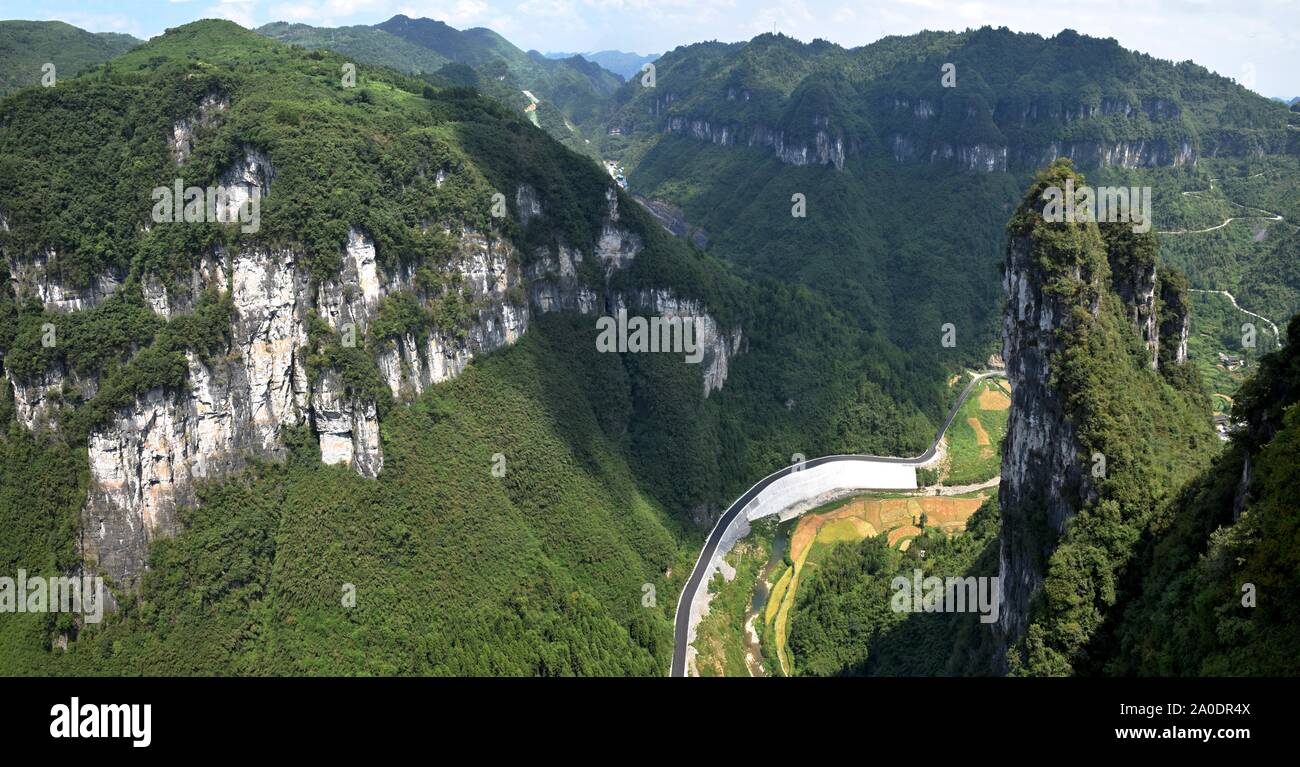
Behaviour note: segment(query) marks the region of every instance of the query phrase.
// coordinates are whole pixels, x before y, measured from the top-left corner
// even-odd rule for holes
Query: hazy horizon
[[[761,0],[757,2],[677,0],[451,0],[423,3],[403,0],[129,0],[71,4],[57,0],[34,14],[38,20],[61,20],[93,32],[123,32],[147,40],[165,29],[203,18],[225,18],[250,28],[279,20],[327,27],[377,24],[397,14],[437,19],[457,28],[488,27],[522,48],[545,52],[613,50],[655,54],[708,39],[736,43],[773,30],[808,43],[818,37],[852,49],[891,35],[908,35],[924,30],[958,31],[990,25],[1049,37],[1067,28],[1095,37],[1115,38],[1123,47],[1173,61],[1192,60],[1265,96],[1290,98],[1300,94],[1294,73],[1300,71],[1300,4],[1291,0],[1241,0],[1229,6],[1215,0],[1158,0],[1112,4],[1097,14],[1083,15],[1022,0],[994,3],[935,0],[886,0],[869,9],[839,0]],[[32,17],[32,6],[0,1],[0,18]]]

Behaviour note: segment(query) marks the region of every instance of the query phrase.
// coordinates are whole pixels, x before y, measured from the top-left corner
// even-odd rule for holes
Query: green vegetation
[[[418,308],[399,293],[389,298],[363,342],[350,349],[314,318],[302,356],[312,380],[330,368],[379,405],[385,468],[377,481],[320,464],[310,432],[285,432],[292,457],[284,464],[255,462],[247,472],[202,485],[197,507],[180,512],[181,534],[155,543],[139,594],[120,594],[121,609],[96,627],[15,615],[0,616],[7,673],[663,674],[671,649],[670,611],[711,512],[795,452],[919,452],[934,428],[921,411],[885,393],[906,388],[907,360],[842,354],[860,342],[838,310],[805,289],[745,277],[670,236],[629,198],[619,197],[620,222],[644,243],[633,265],[607,278],[588,262],[579,277],[594,288],[633,291],[652,287],[701,301],[724,328],[741,327],[748,348],[731,363],[726,387],[703,400],[700,369],[668,355],[597,355],[590,318],[539,316],[517,346],[480,360],[409,406],[390,403],[370,353],[395,333],[459,328],[470,308],[448,269],[457,249],[443,228],[499,231],[527,260],[558,241],[591,252],[607,209],[608,177],[512,111],[463,87],[441,87],[388,70],[360,66],[353,90],[339,83],[342,55],[287,47],[223,21],[184,26],[54,89],[29,89],[0,101],[0,205],[9,228],[0,235],[6,265],[52,250],[46,276],[74,289],[110,273],[122,287],[94,309],[59,315],[0,293],[0,346],[10,375],[28,384],[50,369],[68,373],[56,430],[31,437],[17,423],[6,387],[0,520],[4,570],[71,571],[87,485],[86,436],[139,394],[187,392],[185,356],[236,353],[227,294],[204,295],[193,312],[164,322],[146,306],[140,286],[152,276],[173,286],[216,249],[259,253],[289,249],[314,283],[336,277],[350,226],[373,238],[381,269],[410,268],[422,288],[440,290],[444,300]],[[151,190],[183,174],[186,184],[210,185],[249,147],[263,154],[276,169],[257,232],[182,224],[147,227]],[[211,94],[229,101],[218,122],[203,130],[183,171],[173,163],[165,138]],[[526,225],[488,219],[491,193],[532,185],[547,212]],[[507,478],[491,477],[491,456],[507,455]],[[340,605],[345,583],[357,585],[357,608]],[[646,583],[656,585],[658,608],[641,607]],[[46,322],[56,325],[57,347],[39,343]]]
[[[1198,293],[1193,295],[1194,306],[1188,344],[1189,356],[1212,393],[1224,395],[1215,399],[1224,403],[1224,397],[1231,398],[1246,379],[1257,368],[1260,357],[1278,348],[1277,341],[1264,323],[1234,308],[1227,296],[1211,293]],[[1243,347],[1242,324],[1250,322],[1256,326],[1255,348]],[[1231,369],[1221,360],[1220,355],[1239,358],[1242,366]]]
[[[186,512],[183,535],[156,543],[142,593],[98,626],[84,626],[66,654],[40,652],[49,645],[48,627],[32,616],[0,617],[6,673],[129,674],[664,674],[671,649],[671,611],[694,550],[679,548],[664,507],[642,493],[618,443],[629,416],[624,369],[617,356],[594,353],[594,329],[574,318],[546,316],[517,346],[487,358],[408,408],[395,408],[383,423],[386,467],[378,481],[363,480],[345,468],[321,466],[310,433],[286,434],[293,453],[287,464],[260,464],[236,479],[205,487],[198,507]],[[84,496],[80,466],[13,428],[3,443],[6,478],[67,475],[49,485],[61,507],[31,504],[30,482],[5,482],[5,568],[58,564],[32,556],[62,538]],[[509,456],[505,478],[492,477],[492,453]],[[644,583],[654,584],[660,597],[652,608],[642,602]],[[356,585],[356,607],[343,607],[344,584]]]
[[[42,68],[47,62],[55,65],[54,75],[59,79],[72,77],[88,67],[100,64],[142,43],[129,35],[114,33],[90,33],[60,21],[30,21],[0,20],[0,96],[22,87],[39,84],[46,73]]]
[[[58,315],[1,291],[0,572],[73,572],[88,481],[87,435],[140,393],[184,391],[186,356],[231,352],[231,297],[205,293],[192,313],[163,321],[142,300],[146,278],[173,285],[213,251],[293,252],[314,285],[335,278],[351,227],[373,239],[382,269],[409,268],[435,303],[390,295],[358,348],[347,347],[315,317],[302,356],[313,379],[330,369],[379,406],[385,467],[377,481],[321,463],[309,429],[284,431],[289,457],[203,484],[176,537],[155,542],[143,586],[100,625],[78,625],[65,616],[0,614],[0,672],[12,674],[664,674],[671,652],[671,611],[712,512],[795,453],[919,454],[948,405],[947,377],[996,351],[1003,224],[1048,142],[1147,141],[1168,151],[1265,157],[1096,176],[1152,184],[1170,228],[1208,228],[1245,207],[1286,217],[1162,239],[1162,256],[1189,276],[1160,271],[1161,320],[1186,286],[1229,289],[1251,310],[1280,318],[1298,307],[1294,139],[1299,118],[1190,63],[1171,65],[1066,31],[1050,40],[991,29],[888,38],[858,50],[764,34],[749,43],[688,45],[661,58],[654,91],[576,59],[549,61],[487,32],[398,17],[377,27],[328,30],[271,25],[258,36],[223,21],[189,24],[103,63],[135,42],[90,36],[73,45],[60,27],[33,27],[76,57],[55,88],[25,88],[0,99],[0,284],[11,284],[9,268],[49,252],[48,278],[74,290],[111,275],[122,288],[94,309]],[[1221,456],[1195,367],[1154,371],[1107,273],[1156,263],[1156,240],[1105,227],[1048,227],[1023,205],[1011,232],[1036,238],[1055,289],[1078,305],[1053,366],[1084,453],[1105,453],[1109,472],[1060,537],[1039,531],[1031,508],[1002,524],[1030,523],[1047,581],[1010,660],[1016,673],[1294,673],[1294,576],[1295,358],[1284,350],[1266,358],[1236,398],[1234,417],[1248,428]],[[705,253],[669,236],[629,196],[618,193],[619,220],[645,244],[632,265],[609,276],[590,258],[578,278],[594,291],[664,289],[703,303],[723,327],[744,332],[725,387],[702,400],[700,369],[665,355],[597,355],[589,317],[534,315],[526,337],[407,404],[391,402],[372,355],[398,334],[462,333],[475,308],[448,271],[465,228],[509,239],[526,268],[542,249],[563,244],[591,253],[607,211],[608,175],[587,159],[595,152],[624,161],[639,193],[671,200],[711,236]],[[991,667],[987,637],[973,615],[897,615],[882,596],[895,572],[991,575],[996,569],[997,510],[987,503],[962,536],[929,525],[904,553],[878,539],[814,546],[796,600],[778,600],[795,674],[977,674]],[[276,168],[258,233],[196,225],[149,226],[150,191],[183,175],[187,185],[209,185],[251,148]],[[818,118],[846,143],[844,166],[782,164],[770,147],[720,146],[663,131],[667,117],[782,132],[786,146],[814,142]],[[1008,146],[1011,173],[969,173],[892,157],[900,135],[923,157],[949,143]],[[17,423],[10,382],[31,383],[52,370],[66,374],[56,430],[32,435]],[[178,169],[166,140],[211,95],[230,102]],[[489,215],[491,195],[531,185],[546,211],[526,224]],[[1232,317],[1208,310],[1191,343],[1197,362],[1231,339]],[[719,593],[724,670],[737,671],[735,622],[748,595]],[[966,440],[955,451],[959,479],[993,468]],[[9,70],[38,77],[43,41],[31,37]],[[964,88],[946,94],[935,75],[941,62],[956,61]],[[1243,578],[1261,589],[1256,612],[1235,608]],[[1248,457],[1255,479],[1241,504],[1233,491]],[[357,87],[342,87],[341,67],[357,59]],[[932,122],[916,113],[919,97],[943,108]],[[794,193],[806,194],[807,218],[789,216]],[[955,349],[937,342],[950,321],[958,331]],[[40,344],[45,323],[56,325],[58,347]],[[505,478],[490,473],[496,453],[508,456]],[[1071,280],[1076,267],[1101,278],[1095,285]],[[524,89],[542,99],[531,123]],[[751,579],[761,554],[738,563]],[[1236,384],[1202,368],[1217,389]],[[1075,173],[1058,164],[1041,182]]]
[[[310,49],[325,48],[359,62],[386,67],[409,74],[433,74],[452,61],[450,57],[430,48],[419,45],[380,29],[368,26],[356,26],[332,28],[321,28],[299,23],[274,22],[255,29],[257,33],[278,41]]]
[[[708,615],[700,621],[694,646],[697,650],[696,666],[700,676],[746,677],[752,675],[745,655],[751,651],[746,623],[756,587],[771,554],[771,542],[776,526],[774,518],[756,522],[750,535],[738,542],[725,559],[735,570],[735,577],[728,582],[719,572],[708,586],[712,595]],[[756,631],[761,620],[755,619]],[[764,658],[756,657],[755,662],[762,662]]]
[[[948,485],[978,484],[996,477],[1000,470],[1002,441],[1007,428],[1009,401],[1005,382],[995,379],[987,379],[980,383],[959,411],[948,432],[948,469],[943,482]]]
[[[1129,309],[1110,282],[1126,284],[1154,256],[1153,235],[1135,235],[1121,225],[1047,223],[1041,214],[1041,189],[1072,177],[1077,186],[1085,182],[1064,159],[1040,173],[1008,227],[1012,235],[1030,238],[1035,260],[1044,270],[1047,287],[1074,308],[1058,334],[1059,346],[1052,359],[1053,383],[1064,403],[1083,456],[1102,455],[1107,459],[1104,476],[1092,476],[1093,493],[1077,506],[1075,515],[1059,538],[1042,524],[1042,509],[1022,508],[1006,516],[1027,552],[1047,552],[1041,565],[1044,578],[1041,591],[1030,607],[1028,629],[1007,655],[1013,674],[1057,675],[1085,669],[1103,656],[1091,646],[1121,596],[1119,581],[1133,558],[1134,547],[1160,507],[1170,502],[1180,487],[1202,469],[1218,449],[1209,425],[1208,403],[1195,379],[1169,381],[1150,367],[1150,357],[1128,315]]]
[[[622,78],[578,56],[552,60],[532,51],[526,53],[487,28],[457,30],[440,21],[398,15],[378,25],[331,28],[276,22],[259,27],[255,32],[273,39],[311,49],[329,49],[357,62],[387,67],[412,75],[417,75],[438,86],[469,86],[520,112],[531,103],[521,91],[528,90],[541,100],[535,113],[540,126],[568,148],[596,159],[595,150],[579,131],[576,124],[591,122],[605,107],[606,101],[622,83]]]
[[[914,569],[921,569],[925,577],[987,577],[997,575],[998,504],[995,498],[986,501],[967,523],[964,534],[950,535],[936,528],[928,528],[903,552],[889,545],[885,534],[830,548],[818,566],[804,575],[790,620],[789,654],[794,675],[832,676],[929,676],[965,673],[978,667],[966,653],[986,630],[977,613],[934,612],[928,613],[895,612],[891,606],[893,578],[900,576],[912,581]]]
[[[1296,545],[1297,469],[1300,463],[1300,354],[1292,344],[1264,358],[1257,373],[1243,385],[1233,407],[1233,418],[1240,426],[1230,445],[1208,469],[1183,488],[1173,503],[1161,507],[1137,553],[1131,591],[1116,632],[1114,659],[1105,666],[1109,673],[1155,675],[1293,676],[1300,672],[1295,649],[1300,633],[1294,605],[1300,594],[1300,549]],[[1299,314],[1291,319],[1288,337],[1300,337]]]

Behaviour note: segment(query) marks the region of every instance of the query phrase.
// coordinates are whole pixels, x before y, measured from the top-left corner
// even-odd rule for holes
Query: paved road
[[[675,615],[675,641],[670,676],[676,677],[685,676],[691,604],[722,538],[731,523],[749,502],[776,480],[789,474],[796,468],[792,465],[785,467],[763,478],[729,506],[719,519],[710,533],[679,598]],[[921,465],[935,457],[941,439],[951,425],[962,405],[980,381],[990,377],[1002,377],[1003,371],[983,371],[968,383],[949,412],[930,447],[922,454],[913,458],[858,455],[841,455],[821,457],[804,462],[801,468],[806,469],[832,462],[849,461],[876,462]]]
[[[1188,288],[1189,292],[1215,294],[1226,296],[1230,301],[1233,307],[1245,314],[1258,318],[1268,325],[1275,337],[1275,339],[1280,341],[1280,336],[1277,326],[1269,319],[1260,315],[1245,309],[1239,305],[1234,295],[1225,290],[1199,289]]]

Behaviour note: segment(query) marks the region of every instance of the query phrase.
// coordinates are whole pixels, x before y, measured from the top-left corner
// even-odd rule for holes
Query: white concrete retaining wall
[[[691,602],[686,663],[687,675],[693,674],[697,652],[693,646],[699,621],[708,614],[711,597],[709,584],[716,572],[722,572],[727,582],[734,578],[734,571],[722,560],[737,541],[745,537],[751,529],[750,521],[778,514],[782,522],[833,500],[870,490],[916,490],[916,464],[844,459],[832,461],[793,472],[774,481],[760,492],[732,521],[725,531]]]

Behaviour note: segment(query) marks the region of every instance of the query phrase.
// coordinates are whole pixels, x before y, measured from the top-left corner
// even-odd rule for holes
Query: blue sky
[[[1064,3],[1047,0],[665,0],[261,0],[43,0],[39,3],[0,0],[0,18],[59,19],[93,31],[123,31],[145,39],[167,28],[200,18],[224,17],[250,27],[280,19],[324,26],[378,23],[397,13],[435,18],[459,28],[487,26],[523,48],[547,51],[589,51],[611,48],[651,53],[706,39],[736,41],[775,29],[805,41],[820,37],[852,48],[890,34],[906,34],[925,29],[957,30],[989,24],[1051,36],[1066,26],[1094,36],[1114,37],[1124,46],[1171,60],[1191,59],[1268,96],[1300,96],[1300,0],[1102,0]]]

